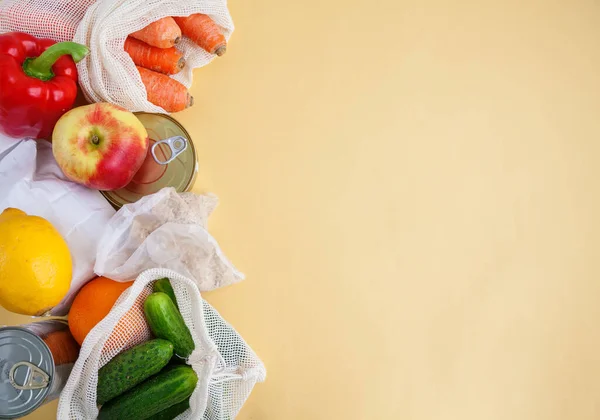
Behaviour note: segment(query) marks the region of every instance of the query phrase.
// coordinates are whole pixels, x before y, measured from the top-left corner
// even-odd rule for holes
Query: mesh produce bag
[[[111,102],[132,111],[165,112],[162,108],[152,104],[146,100],[146,90],[132,60],[123,49],[126,36],[165,16],[188,16],[195,13],[208,14],[220,27],[227,40],[235,28],[228,10],[226,0],[1,0],[0,5],[0,32],[19,31],[59,41],[74,41],[90,47],[90,54],[77,65],[80,85],[86,98],[92,102]],[[177,47],[183,52],[187,67],[173,77],[189,88],[192,83],[192,69],[208,64],[214,57],[185,37]]]
[[[86,337],[75,365],[60,398],[57,419],[84,420],[97,418],[99,411],[96,404],[98,375],[98,370],[119,353],[149,339],[152,335],[143,317],[143,302],[152,291],[152,281],[168,276],[173,287],[182,316],[192,335],[196,348],[187,361],[198,375],[198,384],[190,399],[190,409],[178,416],[177,420],[227,420],[236,416],[255,384],[265,379],[266,371],[262,362],[231,326],[225,322],[215,310],[203,301],[193,281],[170,270],[164,269],[151,269],[142,273],[130,288],[126,290],[113,307],[111,311]]]
[[[209,383],[207,405],[203,416],[203,420],[230,420],[235,418],[257,382],[263,382],[266,378],[266,369],[262,362],[236,331],[221,317],[217,311],[205,301],[203,301],[205,322],[210,337],[217,346],[220,356],[218,366]]]

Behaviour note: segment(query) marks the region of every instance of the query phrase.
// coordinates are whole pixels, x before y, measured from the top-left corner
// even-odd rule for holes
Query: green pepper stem
[[[82,60],[88,53],[89,49],[84,45],[73,42],[61,42],[53,45],[48,48],[39,56],[35,58],[28,58],[23,64],[23,70],[28,75],[43,80],[51,80],[54,76],[52,71],[52,67],[60,57],[67,55],[71,55],[73,59],[76,63]]]

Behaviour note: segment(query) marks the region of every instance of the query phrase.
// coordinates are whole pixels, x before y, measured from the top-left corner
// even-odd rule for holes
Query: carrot
[[[177,74],[185,65],[185,60],[182,53],[174,47],[164,49],[151,46],[132,37],[128,37],[125,42],[124,49],[130,56],[135,64],[151,70],[166,74]]]
[[[77,360],[79,353],[79,346],[68,329],[64,330],[54,331],[46,335],[43,340],[47,345],[51,352],[55,363],[58,367],[58,365],[73,363]]]
[[[179,82],[166,75],[149,70],[139,66],[136,66],[140,74],[142,81],[146,88],[148,101],[163,108],[168,112],[177,112],[193,105],[193,97],[189,95],[185,86]]]
[[[204,14],[194,14],[187,17],[172,17],[180,28],[183,34],[189,38],[195,43],[211,54],[216,54],[221,57],[226,51],[226,40],[219,27],[210,17]]]
[[[130,34],[133,37],[155,47],[162,48],[170,48],[177,44],[181,39],[182,34],[180,29],[173,19],[170,17],[165,17],[148,25],[140,30]]]

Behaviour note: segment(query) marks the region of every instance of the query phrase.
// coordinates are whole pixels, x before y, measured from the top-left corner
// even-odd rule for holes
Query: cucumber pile
[[[192,336],[178,309],[176,298],[169,280],[165,278],[156,281],[153,286],[153,292],[144,303],[144,313],[149,326],[155,338],[123,352],[116,356],[98,371],[97,402],[101,407],[98,420],[172,420],[189,408],[189,398],[195,389],[198,379],[196,374],[190,366],[181,363],[191,354],[195,347]]]

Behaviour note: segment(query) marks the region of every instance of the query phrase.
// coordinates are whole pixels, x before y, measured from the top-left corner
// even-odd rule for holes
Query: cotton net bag
[[[98,370],[119,353],[151,338],[151,332],[144,319],[143,302],[152,291],[153,281],[166,277],[170,279],[181,314],[194,339],[195,347],[187,362],[198,375],[198,383],[190,399],[190,409],[178,416],[177,420],[222,420],[235,418],[256,383],[264,381],[266,374],[264,365],[252,350],[233,328],[207,303],[203,301],[197,288],[193,281],[171,270],[165,269],[150,269],[142,273],[117,301],[110,312],[86,337],[75,365],[60,398],[57,415],[57,419],[86,420],[97,418],[99,410],[96,404],[98,375]]]
[[[21,31],[38,37],[49,38],[59,41],[73,41],[87,45],[90,49],[88,56],[77,65],[80,85],[87,100],[91,102],[108,102],[119,105],[131,111],[139,111],[167,113],[164,109],[147,101],[146,91],[135,65],[123,48],[125,40],[129,34],[139,30],[158,19],[168,16],[188,16],[195,13],[208,14],[219,27],[228,41],[235,27],[228,10],[226,0],[1,0],[0,5],[0,32]],[[192,70],[207,64],[215,57],[184,37],[177,47],[184,55],[186,66],[181,72],[172,77],[189,88],[192,83]]]

